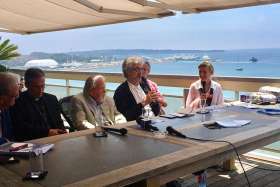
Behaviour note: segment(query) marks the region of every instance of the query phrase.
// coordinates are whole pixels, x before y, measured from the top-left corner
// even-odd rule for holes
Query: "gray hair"
[[[133,57],[129,57],[125,59],[122,65],[122,70],[125,78],[126,77],[127,79],[127,75],[129,71],[130,71],[132,66],[136,64],[142,64],[144,63],[144,59],[141,57],[135,56],[131,56]]]
[[[0,96],[6,95],[9,94],[11,88],[12,88],[17,85],[18,85],[20,77],[19,75],[13,73],[7,72],[0,72]]]
[[[145,64],[150,68],[148,69],[151,69],[151,65],[149,61],[147,60],[145,60],[144,63]]]
[[[100,79],[105,81],[105,77],[101,75],[98,75],[94,76],[90,76],[86,79],[85,84],[83,90],[83,92],[84,96],[88,97],[89,96],[89,92],[94,88],[97,86],[97,81],[100,80]]]

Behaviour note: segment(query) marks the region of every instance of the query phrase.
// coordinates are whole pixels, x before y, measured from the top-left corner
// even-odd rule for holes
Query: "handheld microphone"
[[[202,92],[205,93],[206,93],[206,81],[201,81],[202,87]]]
[[[150,124],[153,122],[149,119],[150,120],[147,120],[142,117],[140,117],[136,119],[137,124],[144,130],[149,131],[158,131],[160,130],[156,127]]]
[[[156,127],[150,124],[145,124],[145,125],[144,129],[150,131],[158,131],[160,130]]]
[[[166,130],[168,133],[169,134],[173,136],[176,136],[180,138],[188,138],[186,136],[173,128],[174,127],[168,126],[166,129]]]
[[[117,128],[103,127],[102,128],[107,132],[111,132],[116,134],[121,135],[123,136],[127,134],[128,130],[127,132],[127,129],[123,128],[119,128],[121,129]]]

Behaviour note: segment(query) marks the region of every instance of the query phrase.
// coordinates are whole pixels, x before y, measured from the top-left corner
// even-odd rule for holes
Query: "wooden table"
[[[159,186],[175,179],[181,176],[201,170],[213,165],[218,164],[235,156],[233,149],[228,143],[202,142],[168,136],[162,139],[157,139],[153,133],[140,130],[136,126],[135,122],[130,122],[119,126],[128,128],[128,136],[123,137],[115,135],[111,135],[107,138],[96,139],[92,135],[94,129],[76,132],[69,134],[34,140],[35,143],[55,143],[55,148],[45,156],[46,167],[49,172],[48,176],[43,180],[38,182],[22,182],[21,178],[28,169],[28,161],[22,159],[19,164],[0,166],[0,186],[29,186],[122,186],[138,182],[139,186]],[[225,107],[227,108],[217,109],[208,114],[203,116],[198,114],[193,117],[178,119],[169,119],[159,118],[164,121],[155,124],[163,131],[169,124],[183,133],[190,137],[216,139],[229,141],[237,147],[240,154],[247,152],[274,142],[280,140],[280,118],[259,114],[254,110],[241,107]],[[201,120],[216,120],[219,119],[247,119],[252,120],[251,124],[241,128],[227,129],[219,129],[211,130],[201,125]]]

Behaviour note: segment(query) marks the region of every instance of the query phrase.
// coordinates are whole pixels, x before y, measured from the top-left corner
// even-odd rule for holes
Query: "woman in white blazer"
[[[219,105],[223,105],[224,103],[222,88],[220,84],[212,80],[212,77],[214,73],[214,68],[212,64],[207,61],[204,61],[198,66],[199,74],[200,79],[195,82],[191,84],[188,96],[186,102],[186,108],[197,109],[201,107],[201,101],[202,99],[206,101],[206,106]]]

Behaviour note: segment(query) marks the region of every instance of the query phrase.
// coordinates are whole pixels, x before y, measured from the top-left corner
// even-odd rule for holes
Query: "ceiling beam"
[[[155,1],[143,0],[128,0],[130,1],[138,4],[144,6],[154,7],[159,8],[170,10],[177,11],[181,11],[191,13],[196,13],[198,12],[197,9],[193,8],[179,8],[175,6],[171,5],[165,3],[160,1],[160,0]]]
[[[112,9],[104,8],[104,7],[91,2],[87,0],[73,0],[76,2],[86,7],[96,11],[100,13],[106,13],[111,14],[124,15],[140,17],[153,18],[157,18],[161,17],[161,16],[157,14],[147,13],[138,12],[122,10]]]

